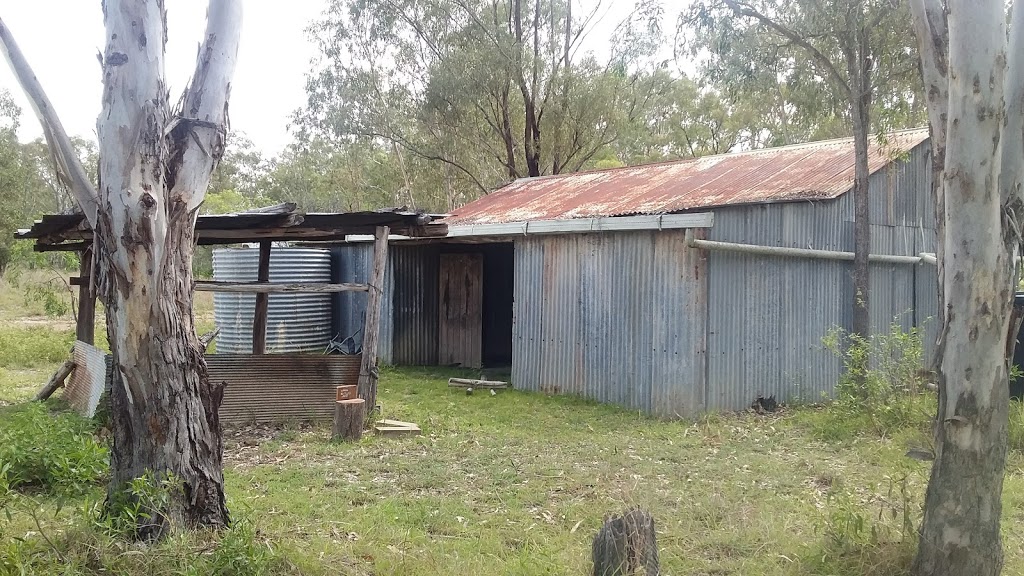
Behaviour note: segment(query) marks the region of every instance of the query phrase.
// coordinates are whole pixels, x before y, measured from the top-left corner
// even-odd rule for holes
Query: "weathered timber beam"
[[[83,241],[70,243],[52,244],[42,244],[38,243],[33,246],[33,251],[38,252],[75,251],[84,251],[92,246],[91,240],[87,241]]]
[[[34,399],[37,401],[42,401],[48,399],[58,388],[63,387],[67,378],[75,369],[76,365],[73,359],[66,361],[62,364],[51,378],[36,395]]]
[[[78,285],[78,291],[79,303],[76,320],[76,339],[90,345],[94,344],[95,334],[96,295],[90,281],[92,276],[93,262],[93,250],[83,250],[80,254],[80,276],[83,282]]]
[[[343,283],[339,284],[325,283],[272,283],[250,282],[197,281],[195,287],[195,291],[241,293],[329,293],[351,291],[368,291],[368,286],[364,284]]]
[[[381,308],[387,260],[389,228],[385,226],[376,228],[373,256],[373,262],[369,282],[371,288],[368,292],[368,297],[363,334],[362,355],[358,386],[360,397],[366,400],[368,416],[373,413],[376,406],[377,387],[378,381],[377,354],[380,326]]]
[[[285,214],[294,212],[297,208],[297,204],[293,202],[284,202],[274,205],[243,211],[242,214]]]
[[[266,347],[266,333],[269,305],[269,296],[265,291],[256,293],[252,338],[252,354],[264,354]],[[270,240],[264,240],[260,242],[259,252],[257,281],[261,284],[265,284],[269,282],[271,248],[272,244]]]

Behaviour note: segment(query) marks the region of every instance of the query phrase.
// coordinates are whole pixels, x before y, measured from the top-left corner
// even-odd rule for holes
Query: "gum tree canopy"
[[[224,152],[228,99],[239,43],[242,0],[211,0],[207,11],[207,26],[192,79],[177,105],[172,107],[163,71],[167,31],[164,1],[103,0],[106,46],[102,56],[103,97],[97,128],[100,159],[98,185],[90,182],[53,108],[4,23],[0,20],[0,45],[39,117],[61,183],[69,189],[94,230],[94,287],[106,310],[107,331],[113,357],[111,482],[108,503],[121,501],[126,483],[146,475],[158,479],[174,478],[169,500],[153,510],[138,528],[139,538],[158,538],[173,527],[224,526],[229,522],[223,487],[221,427],[217,416],[223,390],[209,381],[202,349],[194,329],[192,261],[196,217],[216,165]]]

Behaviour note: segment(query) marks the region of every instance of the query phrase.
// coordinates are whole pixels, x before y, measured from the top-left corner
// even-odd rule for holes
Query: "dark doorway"
[[[457,364],[469,367],[501,368],[511,366],[512,358],[513,291],[514,277],[514,243],[483,243],[470,245],[450,244],[442,245],[440,258],[439,307],[439,364]],[[483,277],[478,285],[472,280],[477,273]],[[474,326],[465,325],[468,320],[474,322]]]
[[[514,245],[509,243],[483,245],[487,249],[484,254],[483,329],[483,364],[488,367],[506,367],[512,364],[513,297],[514,275]]]

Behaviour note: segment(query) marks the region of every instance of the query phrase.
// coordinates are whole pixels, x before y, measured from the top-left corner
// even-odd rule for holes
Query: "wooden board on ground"
[[[448,382],[450,387],[462,387],[488,389],[504,389],[510,387],[508,382],[500,381],[494,381],[454,378],[450,378]]]
[[[421,431],[420,427],[414,423],[401,421],[384,419],[376,422],[375,431],[377,435],[388,436],[397,436],[420,435]]]
[[[206,356],[211,382],[227,382],[220,412],[221,421],[227,423],[274,422],[291,420],[306,421],[329,421],[334,418],[337,386],[356,385],[361,359],[360,355],[320,354],[214,354]]]

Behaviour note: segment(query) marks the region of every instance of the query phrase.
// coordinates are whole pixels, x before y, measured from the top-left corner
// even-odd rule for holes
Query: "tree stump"
[[[336,401],[336,405],[332,436],[334,440],[357,441],[361,439],[365,417],[365,399],[356,399]]]
[[[595,538],[592,546],[593,576],[628,576],[636,574],[638,569],[643,566],[645,576],[659,576],[660,570],[653,517],[643,510],[637,508],[628,511],[623,515],[607,519]]]

